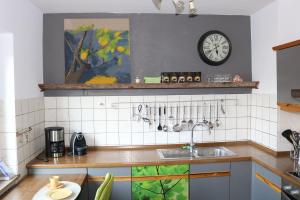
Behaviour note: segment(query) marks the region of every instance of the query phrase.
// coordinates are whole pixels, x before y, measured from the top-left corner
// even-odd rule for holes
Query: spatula
[[[289,128],[288,130],[286,130],[282,132],[282,136],[288,140],[292,145],[293,143],[293,142],[291,138],[292,132]]]

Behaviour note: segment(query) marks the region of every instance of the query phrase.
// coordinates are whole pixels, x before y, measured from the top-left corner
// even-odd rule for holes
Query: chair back
[[[113,179],[114,179],[112,174],[111,173],[107,173],[105,177],[105,179],[99,187],[96,192],[95,199],[96,200],[108,200],[110,199],[111,191],[112,191]]]

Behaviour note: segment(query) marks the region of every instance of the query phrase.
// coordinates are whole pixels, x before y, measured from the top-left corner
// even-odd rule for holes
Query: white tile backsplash
[[[58,121],[57,124],[57,126],[65,128],[64,129],[65,134],[69,134],[70,132],[70,122],[69,121],[63,122],[65,121]]]
[[[94,120],[102,121],[106,121],[107,117],[106,116],[106,109],[94,109]]]
[[[106,138],[107,142],[107,145],[113,145],[111,146],[119,145],[119,133],[117,132],[109,132],[106,134],[107,140]],[[141,139],[142,141],[142,138],[138,137],[137,138],[137,139]]]
[[[81,121],[76,121],[78,122],[74,121],[71,121],[70,124],[70,133],[78,132],[82,132],[82,125]]]
[[[106,134],[107,133],[102,133],[100,134],[95,134],[95,146],[103,146],[107,145]]]
[[[107,131],[106,126],[106,121],[94,121],[94,128],[95,134],[104,134],[105,132],[105,135]]]
[[[264,94],[252,94],[251,96],[250,111],[251,109],[250,126],[250,138],[255,142],[265,146],[274,150],[278,150],[278,144],[277,140],[279,135],[280,135],[277,127],[277,107],[276,103],[277,103],[276,95]]]
[[[92,143],[95,145],[124,145],[163,144],[188,143],[190,139],[190,131],[177,133],[171,132],[165,133],[157,130],[158,122],[158,110],[156,120],[151,126],[143,121],[134,121],[131,119],[132,113],[132,105],[136,108],[143,102],[153,106],[157,102],[161,102],[160,105],[168,105],[173,107],[173,116],[176,117],[176,102],[181,101],[180,122],[183,118],[183,106],[186,106],[186,119],[188,120],[190,116],[190,110],[189,106],[193,105],[192,116],[193,121],[197,121],[197,117],[201,120],[204,114],[209,121],[210,104],[212,111],[211,119],[215,122],[217,114],[216,109],[217,105],[208,101],[205,105],[201,102],[197,103],[192,103],[188,101],[220,99],[229,99],[219,104],[219,110],[222,104],[226,111],[226,115],[219,111],[220,126],[214,129],[210,135],[206,129],[195,134],[195,141],[202,142],[227,141],[244,140],[248,137],[248,124],[249,113],[248,100],[252,96],[242,94],[240,95],[191,95],[147,96],[130,96],[84,97],[45,97],[45,126],[52,125],[64,126],[66,134],[81,131],[86,134],[94,135],[94,139]],[[169,126],[173,126],[176,120],[167,121]],[[238,137],[237,129],[243,130]],[[197,116],[197,105],[199,105],[198,112]],[[118,102],[122,103],[118,107]],[[171,112],[167,110],[169,116]],[[202,113],[206,110],[206,114]],[[125,138],[125,135],[130,137]],[[162,121],[164,124],[164,117]]]
[[[18,99],[15,101],[16,109],[15,116],[16,130],[5,137],[6,139],[3,152],[7,152],[5,161],[10,164],[14,171],[24,176],[27,172],[26,168],[26,164],[35,157],[43,150],[45,146],[44,136],[45,118],[48,124],[57,124],[57,98],[52,97],[48,98],[44,101],[44,97],[37,97],[39,98],[23,99]],[[47,108],[48,112],[44,112],[45,108]],[[59,115],[61,112],[59,109]]]
[[[64,108],[60,109],[58,109],[56,110],[57,120],[59,122],[69,121],[69,110]]]
[[[57,106],[56,102],[57,98],[55,97],[48,97],[46,98],[45,99],[45,109],[47,109],[56,108]],[[23,110],[23,105],[22,107],[22,112]]]
[[[94,121],[82,121],[82,132],[85,133],[89,134],[93,134],[95,133],[94,126]]]
[[[131,145],[132,144],[131,141],[131,135],[132,137],[131,133],[120,133],[119,135],[120,141],[120,145]]]
[[[81,101],[80,97],[71,97],[67,98],[69,99],[69,108],[81,108]],[[46,100],[48,97],[45,97]],[[46,107],[45,109],[47,109]]]
[[[94,119],[94,110],[92,109],[83,109],[81,110],[82,114],[82,121],[93,121]]]
[[[45,121],[49,122],[53,122],[57,121],[57,117],[56,119],[57,114],[56,111],[58,110],[54,109],[47,109],[45,113]],[[27,126],[27,122],[24,121],[28,118],[26,116],[26,119],[23,119],[23,122],[24,126]]]
[[[81,131],[89,135],[90,143],[96,146],[123,145],[172,144],[189,142],[190,138],[190,131],[177,133],[171,132],[165,133],[157,130],[158,122],[158,117],[156,117],[156,121],[152,126],[142,121],[132,121],[132,106],[137,108],[140,103],[147,102],[150,106],[160,101],[160,105],[167,105],[173,107],[173,116],[176,116],[176,102],[181,101],[181,110],[180,119],[182,121],[183,105],[187,106],[186,113],[186,119],[189,119],[190,113],[189,105],[193,105],[192,117],[195,122],[197,119],[197,104],[188,102],[188,101],[220,99],[228,99],[222,102],[222,104],[226,111],[226,115],[219,111],[220,127],[213,129],[210,135],[207,130],[195,131],[195,141],[202,142],[235,141],[252,140],[271,149],[277,150],[280,143],[278,136],[278,116],[276,95],[262,94],[233,94],[229,95],[179,95],[157,96],[121,96],[81,97],[45,97],[45,125],[59,125],[65,127],[66,133],[71,133]],[[198,118],[202,119],[204,110],[207,110],[205,116],[209,121],[209,101],[205,104],[199,102],[199,109]],[[216,120],[216,105],[212,105],[212,120]],[[17,121],[22,121],[23,124],[32,123],[25,120],[18,118]],[[22,110],[22,105],[19,101],[16,110]],[[175,120],[167,122],[170,126],[174,126]],[[168,117],[170,114],[170,110],[168,110]],[[222,107],[220,102],[219,107]]]
[[[57,97],[57,108],[69,108],[69,98],[67,97]]]
[[[82,120],[81,113],[82,115],[81,110],[82,109],[75,109],[71,108],[73,109],[69,109],[69,117],[70,121],[80,121]],[[49,110],[45,110],[46,114],[48,111]],[[46,121],[48,121],[47,118]]]
[[[94,107],[94,98],[92,97],[81,97],[81,108],[86,108],[93,109]]]

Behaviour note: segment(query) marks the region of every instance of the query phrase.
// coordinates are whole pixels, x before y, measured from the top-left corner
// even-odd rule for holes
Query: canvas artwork
[[[189,200],[189,179],[174,179],[170,180],[166,180],[158,180],[136,181],[132,181],[132,199],[135,200]],[[132,167],[132,177],[148,177],[164,175],[172,175],[189,174],[189,165],[173,165],[165,166],[161,165],[159,166],[148,166]]]
[[[64,34],[65,56],[65,83],[105,84],[124,83],[131,83],[130,70],[130,53],[129,30],[129,19],[64,19]]]

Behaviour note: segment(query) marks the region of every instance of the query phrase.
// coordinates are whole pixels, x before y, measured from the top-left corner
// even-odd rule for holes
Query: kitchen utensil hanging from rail
[[[169,132],[172,131],[176,132],[187,131],[191,130],[194,124],[201,122],[206,125],[206,128],[210,133],[212,129],[220,127],[222,124],[222,118],[224,119],[226,112],[225,101],[233,101],[237,102],[237,99],[214,99],[212,100],[181,101],[171,102],[155,102],[131,103],[132,116],[131,120],[147,124],[150,128],[153,124],[157,131]],[[122,102],[125,103],[129,102]]]

